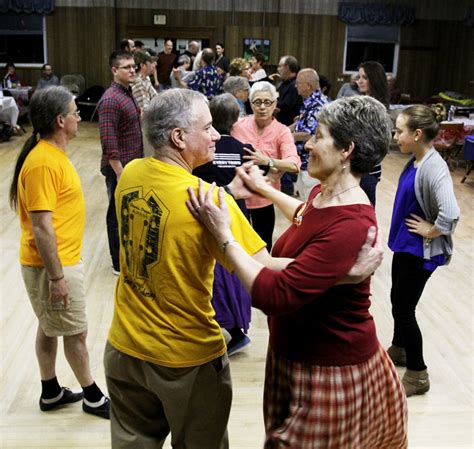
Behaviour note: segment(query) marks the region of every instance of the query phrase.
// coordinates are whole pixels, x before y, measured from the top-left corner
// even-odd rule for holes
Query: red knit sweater
[[[368,227],[376,224],[374,209],[367,205],[355,205],[331,207],[318,209],[311,206],[312,198],[320,191],[316,187],[311,195],[300,227],[292,224],[274,245],[272,254],[276,257],[286,257],[296,259],[281,272],[263,268],[257,277],[252,288],[252,305],[260,309],[269,316],[270,348],[280,355],[291,360],[325,366],[337,366],[361,363],[367,360],[377,351],[378,343],[374,322],[369,310],[370,278],[357,285],[335,285],[352,267],[359,251],[366,238]]]

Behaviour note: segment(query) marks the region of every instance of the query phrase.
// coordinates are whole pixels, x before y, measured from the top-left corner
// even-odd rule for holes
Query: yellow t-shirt
[[[198,179],[182,168],[164,163],[150,157],[129,162],[123,171],[116,190],[116,203],[119,226],[121,275],[116,287],[114,315],[109,335],[109,342],[117,349],[136,358],[169,367],[186,367],[204,364],[225,353],[225,344],[211,304],[214,265],[216,259],[225,266],[229,265],[213,237],[191,214],[184,203],[188,198],[187,187],[194,187],[197,191]],[[231,212],[233,234],[249,254],[254,254],[266,245],[252,228],[232,198],[228,195],[227,203]]]
[[[56,235],[57,249],[60,261],[63,266],[70,266],[80,263],[83,233],[85,222],[85,204],[80,179],[74,167],[64,151],[41,139],[27,156],[21,169],[18,181],[18,209],[22,233],[20,247],[20,261],[21,265],[42,267],[44,265],[35,243],[31,221],[27,213],[37,211],[51,211],[53,227]]]

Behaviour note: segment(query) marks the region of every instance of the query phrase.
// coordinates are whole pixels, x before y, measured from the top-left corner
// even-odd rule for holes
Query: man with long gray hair
[[[111,426],[113,448],[142,448],[161,447],[170,431],[173,447],[219,449],[228,447],[226,430],[232,395],[230,372],[225,342],[211,305],[214,266],[216,259],[227,268],[225,249],[230,242],[215,244],[210,234],[195,221],[185,204],[188,187],[198,188],[198,178],[192,175],[192,170],[212,160],[219,134],[212,126],[212,119],[205,96],[192,90],[170,89],[155,97],[143,115],[146,135],[154,150],[153,157],[132,161],[124,168],[116,189],[116,205],[119,224],[121,272],[115,294],[115,310],[104,358],[106,377],[112,403]],[[261,253],[265,244],[254,231],[232,198],[227,195],[235,237],[249,254]],[[238,186],[231,184],[235,193]]]
[[[80,179],[66,153],[68,142],[76,136],[80,117],[72,95],[63,87],[48,87],[35,93],[30,100],[30,116],[34,134],[26,141],[17,161],[10,190],[10,205],[18,212],[21,226],[20,263],[27,292],[38,320],[38,328],[36,338],[36,353],[40,370],[42,389],[39,405],[40,409],[46,412],[83,399],[83,410],[88,413],[109,419],[109,401],[95,383],[90,371],[88,350],[86,346],[87,322],[85,310],[84,269],[81,259],[82,239],[85,221],[85,206]],[[59,385],[55,370],[58,341],[60,335],[63,339],[65,356],[83,390],[78,393]]]

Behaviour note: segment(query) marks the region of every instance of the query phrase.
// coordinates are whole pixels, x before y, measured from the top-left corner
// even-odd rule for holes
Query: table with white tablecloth
[[[19,114],[19,109],[17,103],[13,97],[0,97],[0,122],[4,122],[13,127],[16,127]]]
[[[14,98],[20,108],[28,104],[29,100],[30,93],[32,92],[32,87],[28,86],[23,86],[25,87],[9,88],[5,88],[3,89],[4,91],[9,93],[10,96]]]

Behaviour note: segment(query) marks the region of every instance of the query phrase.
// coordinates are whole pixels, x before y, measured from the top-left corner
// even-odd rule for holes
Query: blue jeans
[[[117,184],[117,177],[111,166],[106,166],[101,169],[102,174],[105,176],[105,180],[109,202],[106,217],[106,221],[109,249],[114,270],[120,271],[119,250],[119,241],[118,224],[115,205],[115,197],[114,197]]]

